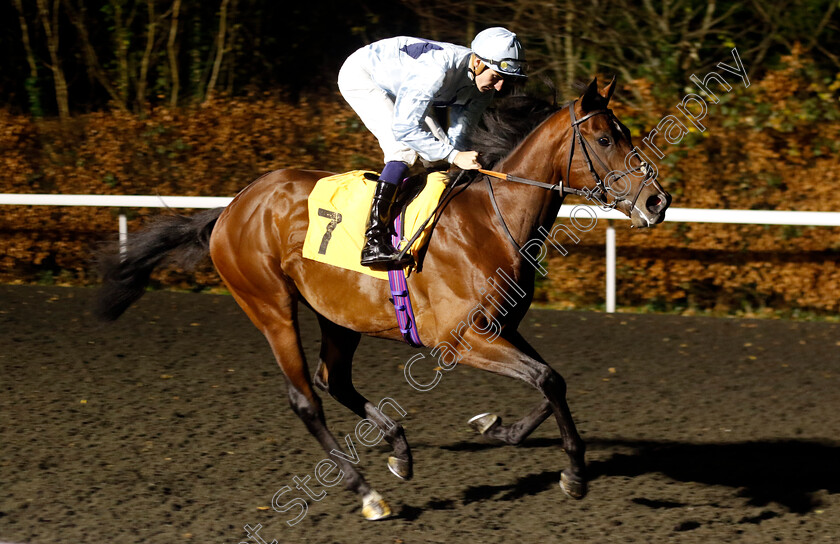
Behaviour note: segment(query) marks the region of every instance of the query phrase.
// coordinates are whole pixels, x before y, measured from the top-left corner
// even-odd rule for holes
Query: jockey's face
[[[475,78],[475,83],[479,91],[483,93],[492,90],[501,91],[505,79],[500,74],[489,68],[485,67]],[[479,66],[483,66],[483,63],[477,57],[475,60],[476,66],[474,66],[474,70],[478,71]]]

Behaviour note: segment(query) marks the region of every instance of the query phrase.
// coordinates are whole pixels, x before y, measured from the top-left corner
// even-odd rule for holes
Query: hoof
[[[489,413],[484,413],[475,416],[468,421],[469,426],[478,433],[483,435],[491,428],[495,425],[500,424],[500,419],[497,415]]]
[[[574,478],[568,475],[564,470],[561,474],[560,486],[564,493],[570,497],[577,500],[584,498],[588,491],[587,484],[585,481]]]
[[[378,492],[371,490],[363,499],[363,504],[362,513],[366,519],[374,521],[390,518],[392,514],[391,509]]]
[[[410,480],[413,476],[412,464],[408,461],[403,460],[393,456],[389,456],[387,465],[389,469],[394,475],[403,480]]]

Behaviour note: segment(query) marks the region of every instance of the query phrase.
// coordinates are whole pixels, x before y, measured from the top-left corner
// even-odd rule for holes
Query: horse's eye
[[[605,147],[610,145],[610,141],[608,137],[602,137],[598,139],[598,142],[600,145]]]

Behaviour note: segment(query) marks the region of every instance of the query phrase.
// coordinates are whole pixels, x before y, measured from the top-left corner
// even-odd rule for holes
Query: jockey
[[[361,254],[361,264],[375,269],[400,268],[410,262],[410,255],[400,262],[390,239],[394,203],[398,187],[408,169],[419,156],[425,165],[444,160],[462,169],[480,169],[476,152],[465,148],[466,138],[496,93],[509,78],[524,78],[524,51],[515,34],[500,26],[478,32],[469,48],[452,44],[409,37],[397,37],[381,40],[358,50],[348,57],[339,72],[338,84],[341,94],[377,139],[383,151],[385,164],[376,186],[366,233],[366,243]],[[430,107],[449,107],[450,128],[445,133],[433,116]]]

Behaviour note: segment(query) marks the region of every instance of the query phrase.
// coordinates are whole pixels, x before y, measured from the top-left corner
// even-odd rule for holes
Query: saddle
[[[353,171],[320,179],[310,194],[308,202],[309,222],[303,249],[303,257],[334,266],[361,273],[384,280],[388,278],[388,272],[373,270],[360,264],[359,256],[365,241],[364,234],[369,209],[378,176],[375,172],[361,171]],[[434,214],[449,178],[442,172],[434,172],[429,174],[420,174],[407,179],[403,184],[397,198],[397,205],[400,212],[397,216],[400,237],[395,247],[404,248],[410,239],[415,238],[408,251],[414,258],[414,263],[406,266],[405,272],[410,274],[412,270],[420,270],[435,219]],[[417,232],[422,226],[422,232]]]

